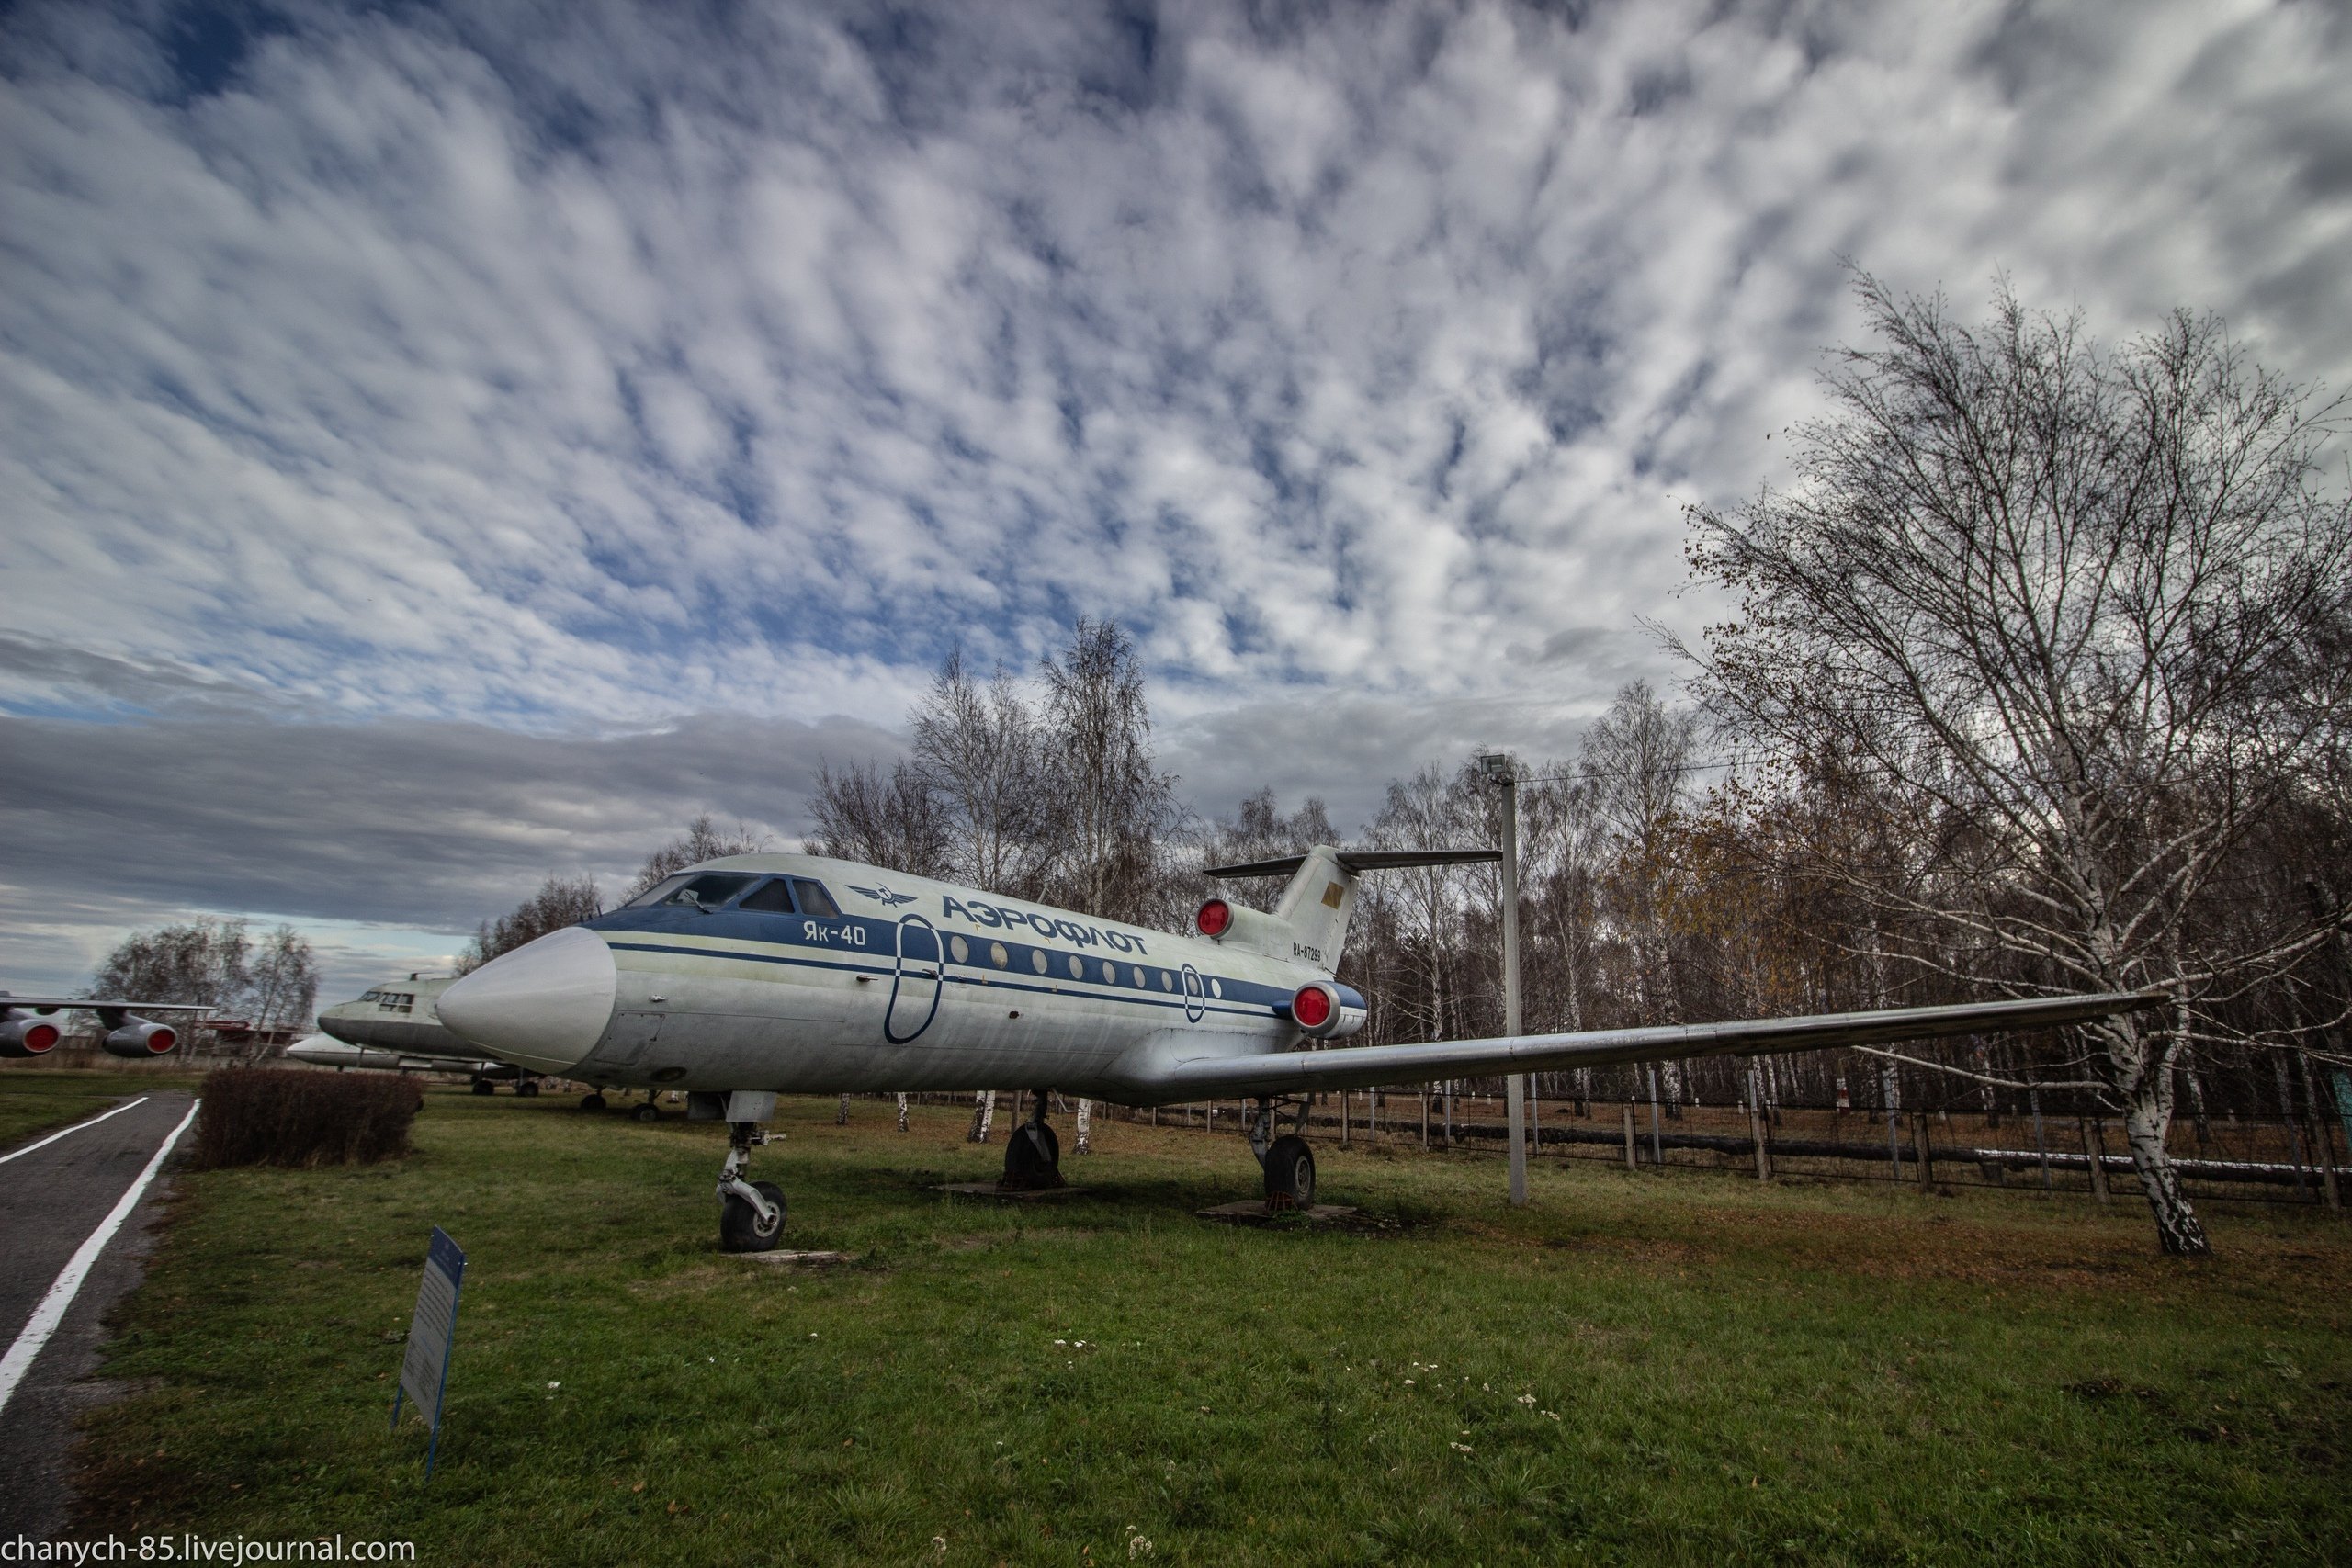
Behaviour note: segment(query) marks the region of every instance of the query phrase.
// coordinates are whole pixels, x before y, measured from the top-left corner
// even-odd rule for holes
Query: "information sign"
[[[455,1331],[465,1255],[441,1227],[434,1227],[392,1408],[392,1425],[397,1427],[403,1395],[413,1404],[431,1427],[426,1475],[429,1480],[435,1463],[448,1367]]]

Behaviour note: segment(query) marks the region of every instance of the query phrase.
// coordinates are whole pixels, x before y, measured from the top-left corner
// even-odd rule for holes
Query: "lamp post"
[[[1508,753],[1487,753],[1478,758],[1485,776],[1499,789],[1501,796],[1501,886],[1505,1034],[1515,1038],[1522,1032],[1519,964],[1518,851],[1516,832],[1516,765]],[[1510,1201],[1514,1207],[1527,1204],[1525,1114],[1526,1076],[1514,1074],[1506,1076]]]

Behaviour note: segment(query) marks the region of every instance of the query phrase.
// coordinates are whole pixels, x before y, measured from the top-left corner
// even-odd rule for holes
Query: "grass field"
[[[155,1269],[127,1306],[109,1370],[134,1392],[91,1419],[84,1450],[85,1534],[158,1529],[413,1540],[420,1562],[1032,1563],[2341,1562],[2352,1519],[2352,1249],[2341,1226],[2311,1211],[2208,1212],[2222,1258],[2189,1267],[2155,1258],[2143,1214],[2019,1194],[1758,1184],[1729,1173],[1631,1174],[1594,1163],[1538,1169],[1530,1210],[1508,1210],[1496,1159],[1319,1149],[1325,1201],[1362,1204],[1378,1234],[1229,1228],[1193,1211],[1254,1191],[1255,1170],[1238,1137],[1098,1123],[1097,1154],[1063,1163],[1092,1193],[1022,1208],[938,1194],[933,1184],[992,1176],[1001,1150],[964,1145],[960,1114],[928,1110],[905,1136],[874,1102],[837,1130],[829,1101],[788,1101],[753,1173],[783,1181],[793,1206],[786,1246],[846,1249],[851,1267],[797,1273],[716,1251],[717,1127],[582,1117],[564,1100],[431,1095],[408,1160],[370,1169],[225,1171],[185,1178]],[[424,1429],[385,1422],[429,1226],[440,1223],[470,1255],[438,1472],[425,1482]]]
[[[167,1074],[146,1068],[120,1073],[85,1069],[56,1070],[35,1065],[11,1066],[0,1072],[0,1154],[48,1133],[99,1113],[124,1099],[167,1089],[194,1088],[200,1080],[199,1073]]]

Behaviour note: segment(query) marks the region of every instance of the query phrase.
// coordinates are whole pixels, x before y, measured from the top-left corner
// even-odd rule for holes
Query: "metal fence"
[[[1913,1183],[1926,1188],[1996,1187],[2108,1199],[2136,1190],[2136,1177],[2118,1123],[2108,1118],[1943,1111],[1892,1112],[1782,1105],[1759,1115],[1742,1106],[1666,1106],[1646,1101],[1532,1100],[1530,1106],[1530,1158],[1603,1161],[1639,1169],[1681,1168]],[[2166,1145],[2188,1194],[2199,1197],[2338,1206],[2352,1172],[2342,1130],[2321,1120],[2229,1118],[2174,1122]],[[1504,1152],[1509,1130],[1501,1097],[1432,1094],[1411,1089],[1323,1097],[1307,1122],[1318,1141],[1350,1146]],[[1249,1105],[1229,1100],[1168,1107],[1135,1115],[1159,1125],[1240,1134]]]

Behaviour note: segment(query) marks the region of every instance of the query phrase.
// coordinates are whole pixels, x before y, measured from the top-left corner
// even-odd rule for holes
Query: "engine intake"
[[[113,1029],[102,1039],[103,1049],[119,1057],[143,1059],[171,1052],[178,1042],[177,1032],[167,1026],[135,1015],[124,1014],[120,1025]]]
[[[1293,1021],[1310,1038],[1323,1039],[1346,1037],[1362,1030],[1369,1013],[1363,997],[1351,987],[1328,980],[1315,980],[1299,987],[1289,1006]]]
[[[0,1056],[19,1058],[39,1056],[54,1048],[62,1038],[62,1029],[51,1016],[25,1009],[8,1008],[0,1022]]]

